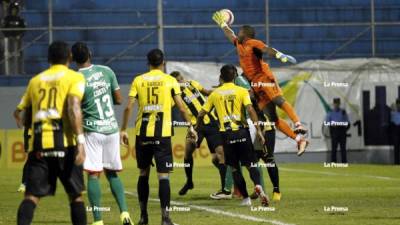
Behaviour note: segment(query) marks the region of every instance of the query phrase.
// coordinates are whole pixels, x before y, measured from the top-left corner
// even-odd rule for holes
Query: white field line
[[[387,180],[400,180],[400,178],[389,177],[385,176],[377,176],[364,174],[360,174],[342,173],[328,172],[322,171],[318,171],[302,169],[295,169],[289,168],[279,167],[279,170],[293,172],[306,173],[317,174],[334,176],[338,176],[357,177],[372,178],[376,179]]]
[[[195,209],[202,211],[204,211],[215,214],[220,215],[222,215],[234,218],[238,218],[244,220],[256,222],[261,222],[276,225],[293,225],[295,224],[290,224],[282,222],[282,221],[267,219],[260,218],[247,215],[243,214],[235,213],[224,210],[221,210],[205,206],[189,204],[182,202],[175,201],[171,201],[171,204],[176,205],[186,206]],[[133,192],[125,191],[126,194],[132,196],[137,196],[137,194]],[[155,202],[159,202],[159,199],[149,198],[149,200]]]

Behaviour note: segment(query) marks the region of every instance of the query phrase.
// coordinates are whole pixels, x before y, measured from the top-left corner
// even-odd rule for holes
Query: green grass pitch
[[[196,167],[194,171],[195,189],[190,191],[187,195],[182,197],[177,194],[184,182],[184,170],[177,167],[171,177],[171,186],[173,205],[184,203],[190,208],[190,212],[171,212],[171,216],[174,222],[181,225],[243,225],[269,224],[284,225],[290,224],[317,225],[330,225],[339,224],[344,225],[369,224],[373,225],[400,224],[400,167],[377,165],[360,165],[352,164],[347,168],[324,168],[323,164],[279,164],[282,198],[281,202],[272,204],[276,211],[254,211],[248,207],[239,207],[239,199],[217,201],[209,199],[209,194],[217,190],[219,183],[217,170],[211,167]],[[15,224],[17,209],[23,194],[15,192],[20,184],[21,169],[2,169],[0,173],[1,178],[0,183],[0,224],[9,225]],[[59,184],[56,196],[42,199],[36,211],[33,224],[40,225],[50,224],[55,225],[70,224],[68,203],[67,198],[61,185]],[[127,192],[127,199],[131,215],[136,223],[139,216],[138,202],[135,193],[138,172],[136,168],[127,168],[120,174]],[[103,212],[103,217],[105,224],[119,225],[119,210],[109,190],[106,180],[102,177],[103,198],[102,205],[110,208],[110,212]],[[152,199],[149,203],[150,224],[160,224],[160,218],[159,203]],[[150,186],[151,190],[150,198],[157,199],[158,185],[153,167]],[[348,212],[334,212],[326,210],[333,207],[341,207]],[[264,175],[269,194],[271,190],[271,186],[266,170]],[[249,191],[252,186],[248,177],[248,173],[244,170]],[[92,222],[92,215],[88,211],[88,222]],[[259,206],[259,201],[253,201],[253,206]]]

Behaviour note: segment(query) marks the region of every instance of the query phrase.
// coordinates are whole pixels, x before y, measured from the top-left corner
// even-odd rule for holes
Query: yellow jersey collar
[[[48,69],[57,70],[65,70],[69,68],[65,65],[61,64],[56,64],[54,65],[50,65],[52,66]]]
[[[225,87],[232,87],[236,85],[232,82],[227,82],[229,83],[223,83],[222,86]]]
[[[152,69],[148,72],[151,74],[157,74],[161,73],[164,74],[164,72],[162,70],[158,69]]]

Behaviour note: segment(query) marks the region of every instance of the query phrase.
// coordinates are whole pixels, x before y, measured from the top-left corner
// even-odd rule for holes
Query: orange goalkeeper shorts
[[[264,73],[258,74],[254,77],[251,83],[251,85],[258,99],[258,106],[261,110],[265,108],[265,106],[275,98],[279,96],[282,96],[282,92],[279,86],[278,82],[272,72],[268,75]]]

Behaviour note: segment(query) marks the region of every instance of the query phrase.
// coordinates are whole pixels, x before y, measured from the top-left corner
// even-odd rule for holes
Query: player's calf
[[[21,203],[18,210],[17,217],[17,224],[20,225],[30,225],[33,219],[34,211],[39,200],[40,199],[33,196],[26,196],[24,200]]]
[[[140,220],[138,221],[138,225],[147,225],[148,223],[148,219],[147,204],[149,196],[149,168],[147,169],[141,169],[140,171],[140,175],[138,179],[137,188],[139,203],[140,209],[141,211],[140,216]]]
[[[85,207],[84,202],[81,195],[76,196],[72,195],[69,195],[70,201],[70,212],[71,220],[73,225],[86,225],[87,223],[86,211]]]

